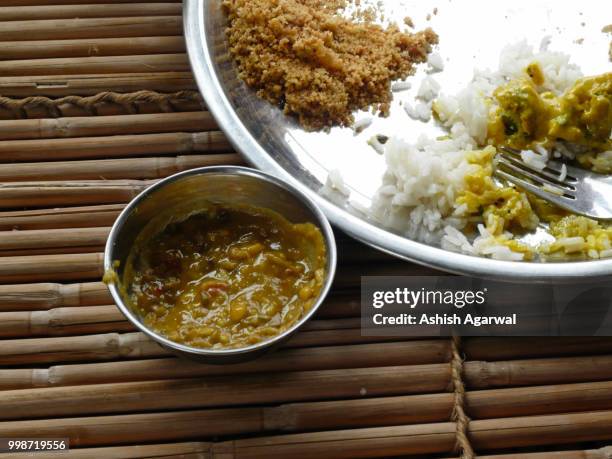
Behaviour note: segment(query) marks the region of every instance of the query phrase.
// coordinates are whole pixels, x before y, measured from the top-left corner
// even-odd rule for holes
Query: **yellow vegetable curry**
[[[214,205],[205,211],[191,216],[183,221],[172,223],[147,241],[138,242],[130,255],[123,282],[128,288],[132,307],[147,327],[175,342],[202,348],[234,348],[248,346],[271,338],[290,328],[309,311],[319,296],[325,278],[326,246],[321,232],[313,223],[292,224],[283,217],[269,210],[243,206]]]
[[[457,197],[457,205],[464,206],[468,215],[482,221],[487,230],[499,244],[507,246],[513,251],[523,254],[526,261],[535,257],[532,247],[514,238],[513,234],[522,234],[535,230],[540,223],[549,223],[548,232],[554,240],[539,246],[537,251],[547,259],[572,257],[581,259],[612,255],[612,227],[568,212],[493,177],[493,162],[499,146],[507,146],[522,150],[534,149],[541,147],[551,150],[564,141],[574,149],[583,149],[575,158],[582,166],[601,173],[612,173],[612,142],[610,138],[612,127],[612,73],[582,78],[563,94],[559,96],[542,89],[545,82],[543,71],[536,62],[526,67],[524,77],[510,81],[494,90],[488,129],[488,147],[469,153],[468,160],[474,171],[466,176],[465,188]]]
[[[526,77],[512,81],[494,91],[494,97],[498,105],[496,111],[489,124],[489,138],[493,145],[506,145],[520,149],[531,148],[538,143],[548,147],[554,142],[561,140],[586,147],[590,150],[603,151],[611,149],[610,133],[612,129],[612,73],[579,79],[574,86],[561,96],[556,96],[551,92],[540,92],[538,87],[543,83],[542,71],[536,63],[526,68]]]

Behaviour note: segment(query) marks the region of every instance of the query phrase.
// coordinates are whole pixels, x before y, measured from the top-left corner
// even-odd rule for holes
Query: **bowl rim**
[[[294,177],[270,156],[241,122],[224,92],[218,76],[215,72],[213,59],[208,48],[204,18],[205,5],[211,4],[214,0],[184,0],[183,18],[188,56],[197,85],[207,104],[209,110],[232,144],[252,165],[289,183],[317,203],[333,224],[352,237],[367,245],[398,258],[450,273],[524,284],[535,283],[579,283],[608,280],[612,274],[612,259],[558,262],[520,262],[496,260],[453,252],[412,240],[374,225],[340,208]]]
[[[112,271],[114,262],[113,256],[115,245],[127,220],[142,202],[154,193],[168,185],[190,176],[214,174],[236,175],[245,176],[264,181],[283,189],[295,197],[312,213],[316,220],[314,223],[321,229],[326,243],[326,278],[316,301],[307,313],[293,326],[268,340],[244,347],[223,349],[211,349],[195,347],[175,342],[159,334],[145,326],[125,303],[115,282],[109,282],[107,286],[116,305],[129,321],[145,334],[165,347],[184,353],[200,356],[220,357],[225,356],[238,356],[268,349],[287,339],[311,319],[326,299],[332,286],[336,271],[337,263],[337,248],[334,234],[328,219],[318,206],[305,194],[288,183],[270,174],[251,168],[239,166],[210,166],[188,170],[166,177],[138,194],[123,210],[113,224],[105,246],[104,259],[104,273]]]

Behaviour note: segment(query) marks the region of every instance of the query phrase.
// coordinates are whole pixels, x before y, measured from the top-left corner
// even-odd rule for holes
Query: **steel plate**
[[[380,184],[385,167],[384,161],[365,141],[374,134],[398,134],[411,141],[423,133],[434,135],[439,132],[433,123],[426,124],[409,119],[399,105],[402,100],[413,101],[415,89],[395,94],[391,117],[377,120],[358,136],[350,129],[335,128],[329,133],[306,133],[276,108],[261,100],[239,80],[228,52],[224,29],[227,24],[219,0],[184,0],[184,17],[187,46],[196,80],[210,110],[235,147],[255,166],[292,183],[313,198],[337,227],[367,244],[404,259],[453,273],[524,282],[541,282],[554,281],[575,282],[608,276],[612,273],[612,260],[556,263],[526,262],[505,262],[454,253],[407,239],[358,217],[319,194],[330,170],[338,169],[352,191],[351,198],[366,207]],[[435,76],[447,93],[454,93],[469,82],[475,68],[496,68],[501,49],[507,44],[524,39],[537,47],[544,36],[552,36],[551,49],[569,53],[586,75],[609,71],[608,50],[610,37],[601,31],[610,20],[611,4],[597,0],[584,0],[580,2],[560,2],[552,0],[515,0],[511,2],[493,2],[489,0],[461,1],[385,0],[385,18],[399,21],[410,15],[418,30],[430,26],[440,35],[439,52],[445,61],[445,71]],[[424,73],[422,69],[412,79],[414,89]]]

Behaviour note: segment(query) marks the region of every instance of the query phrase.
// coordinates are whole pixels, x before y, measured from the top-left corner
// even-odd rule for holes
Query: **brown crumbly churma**
[[[358,22],[343,17],[341,13],[349,0],[224,0],[223,4],[229,20],[227,31],[231,53],[237,64],[240,78],[257,91],[259,96],[284,109],[285,114],[295,116],[304,128],[310,130],[326,129],[336,125],[349,126],[354,122],[352,111],[369,108],[383,116],[388,116],[392,96],[390,87],[393,80],[403,79],[414,73],[414,64],[424,62],[433,45],[439,41],[437,36],[430,28],[414,34],[403,32],[395,25],[385,28],[367,21]]]

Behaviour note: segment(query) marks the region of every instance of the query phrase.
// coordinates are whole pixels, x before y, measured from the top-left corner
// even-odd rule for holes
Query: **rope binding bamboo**
[[[17,99],[0,96],[0,108],[12,113],[15,119],[24,119],[29,117],[28,110],[37,109],[45,110],[48,118],[56,118],[66,116],[65,110],[67,106],[76,106],[91,116],[98,116],[98,106],[104,103],[117,105],[123,109],[126,114],[139,114],[138,104],[146,103],[156,105],[161,112],[172,112],[177,111],[177,105],[186,102],[203,104],[200,95],[195,91],[180,91],[166,94],[148,90],[143,90],[129,93],[104,92],[91,96],[68,96],[56,99],[42,96],[35,96]]]

